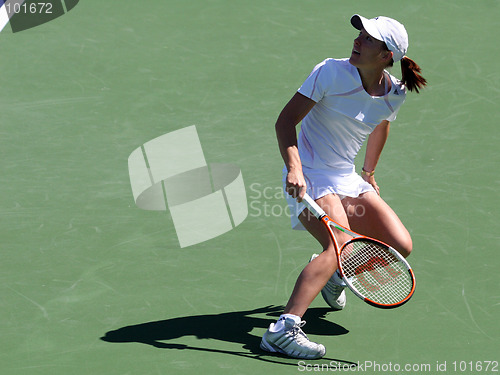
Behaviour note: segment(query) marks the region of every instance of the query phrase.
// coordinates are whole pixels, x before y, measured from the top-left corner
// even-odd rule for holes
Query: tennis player
[[[338,274],[335,250],[331,239],[323,225],[299,202],[306,191],[333,220],[348,228],[387,243],[407,257],[412,249],[412,241],[409,233],[396,214],[380,196],[380,190],[374,178],[375,169],[389,133],[389,128],[405,99],[407,90],[418,92],[427,82],[420,74],[420,67],[406,56],[408,45],[408,35],[403,25],[396,20],[382,16],[370,19],[354,14],[350,23],[359,31],[349,59],[326,59],[315,67],[312,72],[281,112],[276,124],[276,132],[281,153],[285,163],[284,182],[292,215],[292,228],[297,229],[305,228],[318,240],[324,250],[321,254],[313,256],[298,278],[291,296],[279,320],[271,325],[262,338],[261,348],[267,351],[283,353],[291,357],[312,359],[324,356],[326,347],[309,340],[301,328],[305,323],[301,318],[320,291],[328,305],[337,310],[343,309],[346,302],[344,286]],[[366,138],[367,142],[364,163],[360,176],[355,171],[354,160]],[[402,80],[398,80],[387,71],[396,62],[401,62]],[[342,232],[335,231],[340,246],[350,238]],[[302,121],[301,131],[297,138],[296,125]]]

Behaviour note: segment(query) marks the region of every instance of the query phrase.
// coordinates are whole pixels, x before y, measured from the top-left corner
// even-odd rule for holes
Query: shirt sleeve
[[[323,98],[328,91],[329,87],[334,80],[334,73],[332,68],[332,64],[327,64],[328,59],[315,66],[315,67],[311,73],[298,90],[298,92],[307,97],[311,99],[317,103]]]
[[[391,122],[395,120],[396,120],[397,116],[398,111],[399,113],[399,109],[401,107],[399,107],[397,108],[396,108],[394,112],[392,112],[390,116],[386,119],[387,121]]]
[[[396,120],[398,112],[405,101],[406,97],[406,88],[399,83],[400,82],[393,81],[393,83],[396,87],[392,94],[389,106],[392,110],[391,114],[386,120],[390,122]]]

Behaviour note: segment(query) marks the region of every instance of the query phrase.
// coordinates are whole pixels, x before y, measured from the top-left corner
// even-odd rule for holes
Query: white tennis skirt
[[[318,169],[311,169],[303,166],[303,172],[307,186],[307,193],[315,200],[320,198],[329,194],[337,194],[342,200],[346,197],[357,197],[361,194],[375,190],[372,185],[365,181],[360,175],[355,172],[354,168],[350,171],[345,171]],[[285,194],[290,212],[291,222],[292,228],[298,230],[305,230],[298,218],[299,214],[304,210],[305,206],[301,203],[297,203],[295,199],[285,192]],[[286,167],[283,170],[283,185],[285,189],[287,172]]]

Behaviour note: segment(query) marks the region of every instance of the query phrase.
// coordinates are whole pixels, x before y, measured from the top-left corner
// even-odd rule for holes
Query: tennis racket
[[[313,215],[325,225],[333,241],[337,257],[339,272],[344,282],[355,295],[371,305],[380,308],[393,308],[401,306],[411,298],[415,289],[415,279],[414,274],[408,262],[394,249],[381,241],[361,235],[350,230],[333,221],[315,201],[306,193],[302,201]],[[339,248],[333,229],[337,229],[353,237]]]

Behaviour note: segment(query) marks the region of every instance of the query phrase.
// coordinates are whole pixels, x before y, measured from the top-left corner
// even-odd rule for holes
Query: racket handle
[[[314,216],[320,220],[325,216],[326,216],[326,214],[322,208],[306,193],[305,194],[302,201],[309,210]]]

